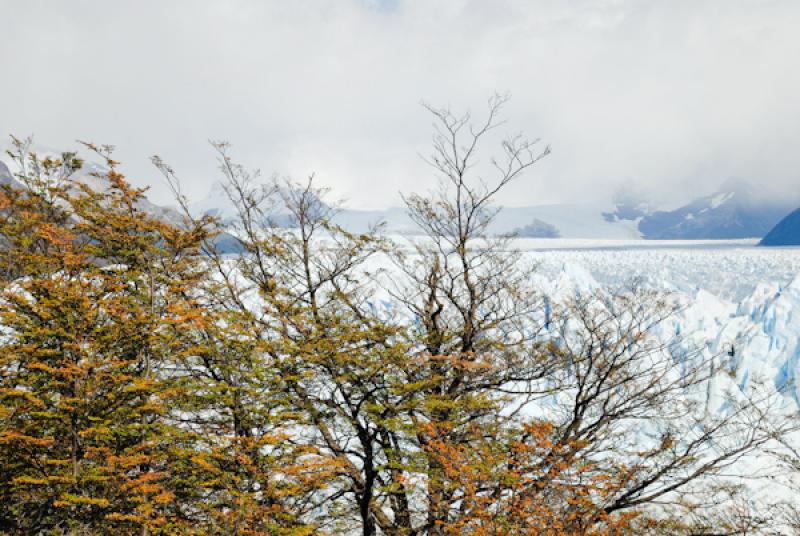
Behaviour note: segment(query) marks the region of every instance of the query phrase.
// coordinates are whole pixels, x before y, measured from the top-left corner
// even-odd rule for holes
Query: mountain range
[[[800,204],[797,199],[772,199],[761,196],[759,192],[749,184],[740,180],[730,180],[724,184],[722,188],[713,194],[701,197],[675,210],[654,212],[641,218],[637,227],[645,239],[722,239],[755,238],[763,237],[783,218]]]
[[[540,237],[623,239],[640,238],[654,240],[742,239],[763,237],[788,214],[800,206],[800,198],[789,196],[779,200],[763,195],[748,182],[733,179],[726,182],[714,193],[699,197],[680,207],[670,210],[655,210],[651,202],[630,197],[618,198],[611,207],[598,203],[569,203],[523,207],[505,207],[499,213],[489,231],[497,234],[513,232],[526,237]],[[413,234],[414,226],[400,207],[382,211],[363,211],[345,210],[338,215],[338,222],[355,230],[364,230],[368,222],[385,220],[390,231]],[[794,233],[800,241],[800,234]]]
[[[540,238],[631,239],[677,240],[763,238],[763,245],[800,245],[800,210],[792,212],[800,206],[800,198],[790,198],[776,200],[763,196],[750,184],[741,180],[728,180],[715,193],[703,196],[672,210],[654,210],[651,203],[629,195],[618,196],[614,203],[567,203],[521,207],[503,207],[488,230],[492,234],[515,234],[522,237]],[[380,210],[362,210],[343,208],[334,214],[333,222],[353,232],[365,232],[377,223],[383,222],[388,233],[415,235],[419,231],[401,206]],[[190,208],[195,215],[210,214],[226,220],[237,213],[220,184],[214,184],[206,197],[191,204]],[[177,210],[143,199],[139,205],[142,210],[159,218],[174,222],[183,219]],[[291,226],[291,220],[281,200],[277,198],[271,220],[281,226]],[[104,171],[100,166],[88,162],[78,173],[78,180],[93,183],[98,180],[91,174]],[[7,165],[0,161],[0,183],[16,182]]]

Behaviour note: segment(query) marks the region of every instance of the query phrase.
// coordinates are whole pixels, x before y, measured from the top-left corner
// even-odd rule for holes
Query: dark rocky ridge
[[[800,207],[784,218],[761,240],[760,244],[766,246],[800,246]]]

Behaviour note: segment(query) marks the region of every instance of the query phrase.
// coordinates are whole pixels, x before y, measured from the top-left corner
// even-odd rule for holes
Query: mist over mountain
[[[488,229],[489,234],[511,234],[518,233],[522,236],[535,237],[597,238],[625,239],[639,238],[635,225],[628,221],[609,221],[603,218],[603,212],[611,207],[606,203],[565,203],[524,207],[502,207]],[[362,210],[347,208],[335,210],[332,217],[332,222],[352,232],[364,233],[379,223],[384,224],[386,232],[397,234],[412,235],[420,232],[417,226],[408,216],[404,207],[396,206],[381,210]],[[234,216],[235,208],[220,184],[214,184],[207,196],[191,204],[191,209],[195,215],[209,214],[225,220]],[[282,201],[280,192],[276,192],[272,197],[269,219],[280,226],[292,227],[291,220]]]
[[[608,212],[604,212],[603,216],[606,221],[612,222],[625,220],[638,222],[642,218],[650,214],[655,210],[651,195],[645,192],[634,183],[629,181],[617,189],[612,198],[613,210]]]
[[[764,236],[779,221],[797,206],[798,201],[789,197],[777,198],[760,191],[750,183],[740,179],[732,179],[725,182],[718,191],[710,195],[700,197],[677,209],[669,211],[659,211],[643,216],[638,227],[645,239],[721,239],[758,238]]]
[[[712,194],[700,196],[677,208],[658,210],[658,202],[633,185],[617,190],[609,202],[573,202],[528,206],[502,207],[488,230],[490,234],[515,234],[521,237],[554,238],[686,240],[758,238],[764,237],[785,217],[800,205],[800,198],[787,192],[779,196],[773,191],[764,191],[744,179],[728,179]],[[384,224],[387,233],[412,235],[420,231],[401,206],[377,210],[367,210],[330,206],[320,198],[320,205],[331,210],[333,222],[353,232],[366,232],[379,223]],[[236,206],[220,182],[215,182],[205,196],[190,203],[190,210],[194,216],[209,215],[217,217],[224,222],[236,216]],[[293,219],[286,208],[285,197],[301,186],[286,182],[264,187],[271,194],[265,199],[265,214],[271,224],[281,227],[294,227]],[[168,204],[161,205],[145,197],[140,203],[140,209],[165,221],[180,222],[183,216]],[[75,175],[76,179],[97,188],[105,187],[98,177],[107,171],[102,165],[89,161]],[[793,243],[794,228],[790,219],[763,243]],[[0,159],[0,183],[14,183],[13,172]],[[233,237],[225,236],[220,242],[224,249],[234,251],[238,246]]]
[[[529,224],[518,228],[513,231],[512,235],[522,238],[560,238],[560,233],[556,227],[534,217],[534,220]]]
[[[544,237],[616,239],[638,238],[668,240],[761,238],[785,216],[800,204],[800,199],[786,192],[781,195],[761,190],[751,182],[733,177],[725,181],[715,192],[695,198],[677,208],[660,208],[658,201],[635,187],[619,190],[613,195],[611,201],[575,202],[526,206],[503,206],[487,231],[491,234],[517,233],[521,236]],[[365,232],[378,223],[384,223],[387,232],[401,234],[415,234],[420,232],[403,207],[397,206],[379,210],[362,210],[346,207],[337,210],[331,220],[352,232]],[[215,184],[206,196],[192,204],[192,210],[197,214],[210,214],[226,219],[235,215],[235,208],[220,184]],[[272,203],[271,217],[277,225],[291,227],[291,222],[277,192]]]

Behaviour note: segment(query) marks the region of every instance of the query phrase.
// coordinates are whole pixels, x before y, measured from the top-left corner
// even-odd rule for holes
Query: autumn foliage
[[[7,534],[458,535],[548,535],[692,534],[719,528],[734,534],[761,521],[738,510],[737,488],[719,477],[741,457],[769,443],[789,426],[772,422],[760,399],[739,400],[722,416],[708,416],[689,394],[704,389],[716,372],[700,354],[679,360],[671,353],[678,340],[664,342],[651,334],[673,310],[661,296],[635,289],[615,295],[576,296],[554,305],[530,284],[535,268],[523,264],[508,238],[489,235],[494,195],[550,152],[519,136],[507,139],[491,165],[495,181],[471,177],[478,150],[497,125],[504,98],[495,97],[483,123],[429,106],[437,125],[430,163],[440,183],[434,194],[405,196],[408,213],[424,237],[397,245],[380,232],[355,234],[334,224],[336,211],[314,182],[264,181],[232,160],[228,144],[215,144],[226,193],[237,212],[227,221],[191,214],[175,172],[159,158],[153,160],[174,192],[180,210],[165,218],[145,209],[145,191],[129,185],[108,148],[85,144],[92,166],[73,153],[40,158],[24,140],[12,140],[17,182],[0,187],[0,531]],[[236,245],[232,252],[220,249],[222,238]]]

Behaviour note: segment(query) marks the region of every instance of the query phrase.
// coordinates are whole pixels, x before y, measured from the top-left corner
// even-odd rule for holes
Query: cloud
[[[118,2],[78,0],[73,2],[0,0],[3,41],[0,53],[0,133],[31,134],[48,146],[71,147],[76,138],[116,144],[132,180],[153,185],[156,198],[167,194],[146,157],[158,152],[180,172],[189,195],[201,197],[218,177],[207,139],[228,139],[242,162],[265,172],[302,177],[313,172],[352,206],[379,207],[399,203],[397,192],[430,188],[433,177],[418,155],[429,151],[431,119],[419,104],[420,100],[481,113],[485,99],[495,91],[512,93],[505,128],[545,139],[554,152],[499,199],[506,204],[525,205],[572,199],[607,199],[620,184],[635,184],[657,199],[672,202],[710,191],[730,176],[744,177],[778,192],[797,186],[800,167],[800,74],[795,65],[800,53],[800,3],[790,0],[678,0],[660,3],[631,0],[522,1],[296,0],[292,2],[240,0],[198,2],[193,0]]]

